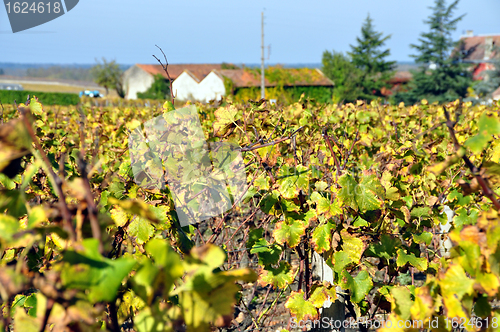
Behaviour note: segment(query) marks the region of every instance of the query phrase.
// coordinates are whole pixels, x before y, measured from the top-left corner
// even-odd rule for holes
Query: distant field
[[[74,93],[78,93],[83,90],[89,89],[94,90],[94,88],[82,87],[84,86],[64,85],[46,84],[32,83],[28,84],[24,83],[26,84],[22,84],[24,90],[36,91],[45,92],[51,92]],[[119,97],[114,90],[109,90],[109,97]],[[101,88],[98,88],[101,94],[105,94],[105,89]]]
[[[83,90],[98,90],[101,94],[105,94],[105,90],[103,87],[99,86],[92,82],[68,80],[60,80],[26,77],[0,76],[0,83],[22,84],[24,90],[47,92],[78,93]],[[109,97],[118,97],[115,91],[110,90]]]

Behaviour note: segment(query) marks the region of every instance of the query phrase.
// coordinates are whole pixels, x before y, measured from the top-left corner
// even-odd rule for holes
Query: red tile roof
[[[303,68],[299,69],[291,68],[277,68],[280,70],[284,70],[287,75],[283,82],[283,86],[333,86],[333,83],[320,71],[316,69]],[[237,69],[233,70],[218,70],[217,72],[221,75],[227,77],[233,81],[235,87],[239,88],[242,87],[259,87],[261,83],[261,76],[256,70],[246,69]],[[268,77],[271,75],[266,75],[265,80],[265,86],[268,87],[276,86],[278,82]],[[277,69],[276,67],[272,67],[265,70],[272,70]]]
[[[210,72],[215,71],[218,75],[227,77],[233,81],[235,87],[259,87],[261,83],[261,79],[258,71],[247,68],[243,69],[221,69],[221,64],[168,64],[168,71],[171,77],[174,81],[181,73],[185,71],[199,81],[203,80]],[[322,72],[317,69],[301,68],[291,68],[271,67],[266,69],[266,73],[276,70],[285,70],[286,76],[283,86],[333,86],[333,84]],[[161,65],[153,65],[137,64],[137,66],[152,75],[161,74],[163,77],[168,78]],[[270,80],[266,76],[265,83],[266,88],[278,85],[276,81]]]
[[[486,47],[485,46],[486,38],[492,38],[493,45],[493,49],[495,49],[495,46],[500,47],[500,35],[485,35],[481,36],[462,37],[461,40],[465,43],[462,47],[463,51],[468,52],[464,59],[467,60],[484,60],[485,51]],[[493,52],[492,56],[495,54]]]
[[[171,78],[174,80],[184,71],[187,70],[195,77],[200,81],[204,79],[212,70],[221,70],[221,64],[169,64],[167,69]],[[167,75],[164,71],[161,65],[136,64],[136,66],[153,75],[160,74],[167,79],[168,79]]]
[[[413,76],[410,71],[399,71],[395,73],[395,74],[388,82],[392,84],[405,83],[411,80]]]

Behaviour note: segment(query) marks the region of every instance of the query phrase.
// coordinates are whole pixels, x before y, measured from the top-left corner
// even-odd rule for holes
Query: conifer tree
[[[331,51],[333,52],[324,51],[322,58],[322,72],[330,79],[334,82],[333,95],[333,102],[353,102],[361,98],[362,93],[361,86],[361,71],[355,67],[350,58],[350,57],[341,52]]]
[[[430,28],[429,32],[422,33],[418,44],[410,44],[412,48],[416,49],[418,54],[412,55],[417,63],[421,65],[418,71],[413,71],[413,79],[409,85],[409,90],[395,96],[396,101],[403,101],[408,104],[413,104],[425,98],[430,102],[437,101],[441,103],[452,101],[466,96],[468,88],[472,82],[472,76],[466,65],[461,62],[461,52],[453,52],[458,43],[453,41],[451,35],[457,24],[465,15],[453,18],[453,13],[457,7],[459,0],[455,0],[448,7],[445,0],[435,0],[435,6],[430,8],[433,12],[425,22]]]
[[[362,94],[360,97],[364,99],[374,99],[378,97],[383,97],[381,90],[389,87],[388,82],[394,74],[395,61],[387,61],[386,58],[391,55],[389,49],[382,49],[386,41],[391,37],[390,35],[384,36],[382,32],[375,31],[372,18],[368,15],[361,29],[361,37],[357,37],[357,46],[350,45],[352,50],[349,54],[355,67],[361,70],[361,82]]]

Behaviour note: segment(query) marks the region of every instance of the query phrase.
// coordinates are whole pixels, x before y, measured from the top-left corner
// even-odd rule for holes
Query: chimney
[[[466,36],[469,37],[473,37],[474,35],[473,30],[467,30],[466,32]]]

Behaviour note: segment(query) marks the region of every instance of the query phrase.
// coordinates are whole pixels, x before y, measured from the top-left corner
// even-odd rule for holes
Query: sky
[[[430,15],[434,0],[318,0],[302,1],[296,0],[276,1],[210,0],[81,0],[71,11],[45,24],[13,34],[8,20],[6,7],[0,7],[0,62],[51,64],[92,64],[103,57],[121,64],[156,63],[152,55],[162,56],[156,45],[160,46],[166,53],[169,63],[259,63],[261,55],[261,11],[265,17],[265,46],[270,45],[269,63],[293,64],[302,63],[320,63],[324,50],[348,51],[359,35],[363,21],[370,15],[376,30],[392,37],[385,43],[391,52],[389,59],[402,62],[414,60],[408,55],[416,53],[408,45],[418,42],[419,34],[430,29],[423,21]],[[459,23],[453,37],[458,40],[466,30],[473,30],[475,34],[500,34],[500,0],[461,0],[455,15],[467,14]]]

